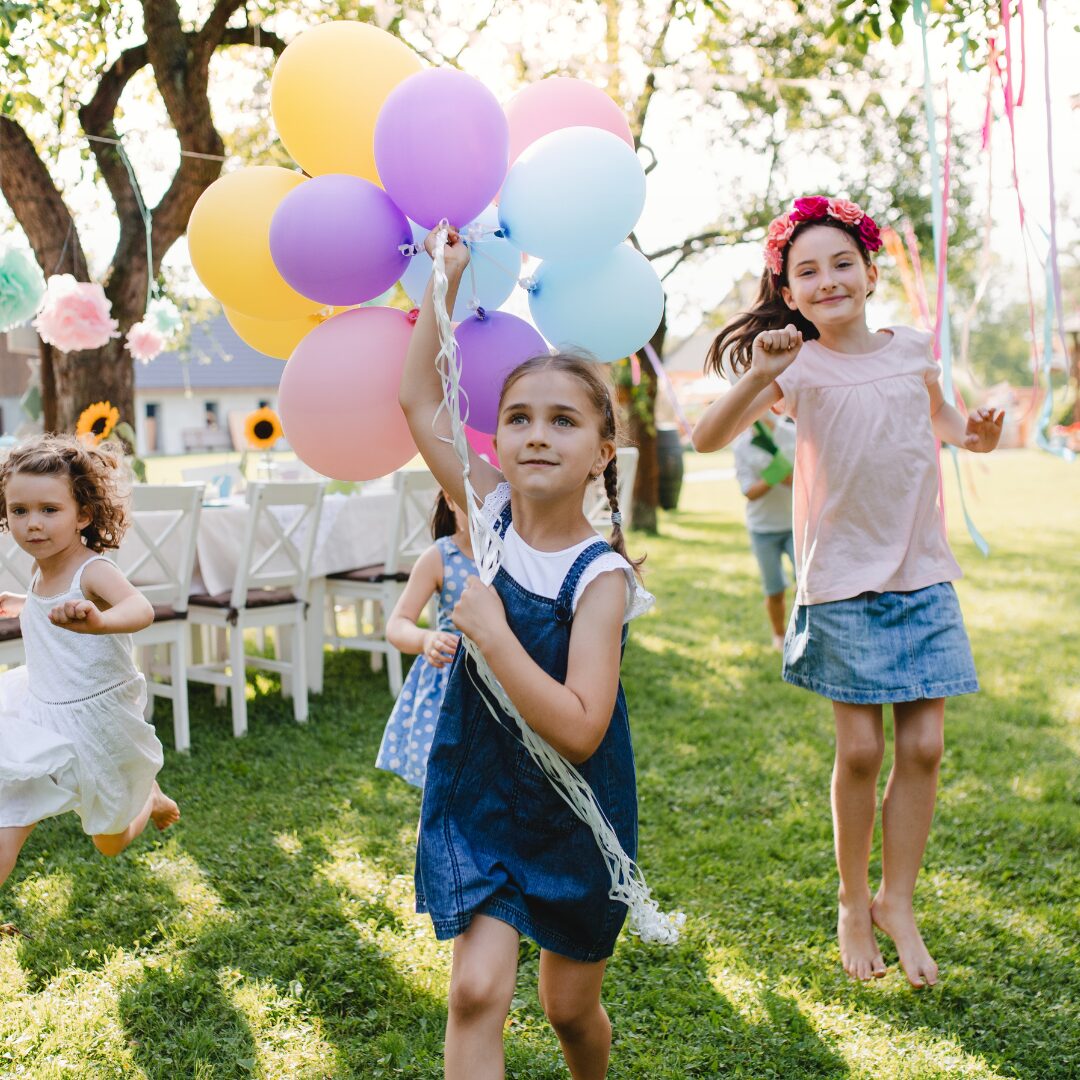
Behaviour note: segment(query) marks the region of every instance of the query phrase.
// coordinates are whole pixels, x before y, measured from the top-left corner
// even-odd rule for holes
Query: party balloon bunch
[[[397,469],[416,452],[396,400],[413,321],[408,314],[377,303],[398,281],[417,304],[433,268],[422,244],[426,232],[444,220],[461,230],[472,255],[454,312],[470,428],[481,434],[495,431],[498,389],[507,370],[553,345],[585,351],[600,361],[614,361],[644,345],[661,321],[663,289],[648,260],[626,242],[644,206],[645,179],[626,119],[602,90],[574,79],[553,78],[528,86],[503,107],[480,81],[455,69],[421,69],[420,59],[397,38],[366,23],[333,21],[303,33],[285,49],[274,70],[270,105],[281,140],[305,173],[274,167],[250,167],[225,175],[208,188],[193,210],[187,233],[193,265],[241,338],[262,352],[289,360],[280,384],[279,405],[285,434],[300,457],[318,472],[345,480],[370,479]],[[527,289],[534,326],[499,309],[519,284]],[[525,255],[542,260],[532,277],[518,281]]]

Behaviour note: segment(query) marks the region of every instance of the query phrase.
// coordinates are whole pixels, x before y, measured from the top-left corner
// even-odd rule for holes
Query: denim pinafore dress
[[[481,696],[483,683],[463,648],[456,655],[430,753],[422,806],[416,869],[417,910],[431,915],[437,938],[447,940],[465,931],[477,913],[504,921],[549,950],[586,963],[609,958],[628,910],[623,903],[609,899],[610,875],[593,834],[555,790],[517,737],[517,724],[493,703],[497,721]],[[589,563],[612,549],[599,540],[578,555],[554,600],[527,591],[500,567],[493,583],[505,607],[508,624],[532,658],[555,680],[566,680],[574,591]],[[637,812],[635,770],[625,697],[620,682],[611,723],[597,751],[578,769],[591,787],[628,856],[636,858]],[[504,536],[511,520],[508,503],[496,526]]]

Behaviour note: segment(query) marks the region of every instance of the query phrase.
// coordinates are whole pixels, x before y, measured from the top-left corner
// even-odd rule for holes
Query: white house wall
[[[139,453],[180,454],[186,451],[183,436],[184,428],[206,428],[205,402],[211,401],[218,402],[219,427],[228,432],[230,411],[246,416],[259,407],[260,402],[267,402],[272,409],[277,409],[276,390],[265,388],[230,390],[196,389],[189,398],[183,391],[162,389],[136,392],[135,401],[137,418],[136,433]],[[146,406],[149,402],[157,405],[158,440],[156,450],[150,451],[146,444]]]

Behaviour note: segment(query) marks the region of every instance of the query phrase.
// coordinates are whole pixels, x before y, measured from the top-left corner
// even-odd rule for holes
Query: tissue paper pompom
[[[167,340],[182,324],[182,317],[178,308],[172,301],[166,298],[156,298],[149,303],[143,321],[153,328]]]
[[[110,317],[111,305],[99,284],[76,281],[72,274],[52,275],[47,282],[44,302],[33,324],[43,341],[65,353],[100,348],[111,339],[119,336],[118,322]]]
[[[21,250],[11,249],[0,253],[0,333],[26,322],[36,312],[45,292],[45,282],[43,274],[34,259]]]
[[[126,347],[134,358],[145,363],[151,361],[162,352],[165,346],[165,340],[155,327],[144,320],[131,326],[127,334]]]

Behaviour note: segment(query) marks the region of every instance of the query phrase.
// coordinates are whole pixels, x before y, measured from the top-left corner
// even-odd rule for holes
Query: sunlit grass
[[[679,512],[661,516],[662,537],[631,536],[631,552],[643,554],[658,610],[633,627],[623,669],[635,739],[641,806],[640,864],[658,897],[689,915],[684,941],[668,951],[621,939],[604,988],[616,1035],[611,1075],[622,1080],[705,1078],[1064,1078],[1080,1075],[1080,806],[1080,681],[1077,643],[1080,574],[1080,470],[1039,454],[1008,452],[975,462],[971,512],[995,551],[986,561],[966,536],[950,471],[945,472],[951,536],[966,575],[958,585],[984,691],[949,703],[939,810],[917,896],[924,929],[945,976],[933,993],[914,993],[896,970],[871,987],[854,986],[841,974],[833,935],[835,888],[828,801],[833,739],[828,704],[780,682],[733,480],[724,477],[731,455],[690,458]],[[208,688],[193,688],[193,755],[168,755],[162,782],[183,804],[181,825],[162,836],[149,834],[117,861],[99,858],[71,816],[42,824],[0,899],[0,920],[13,920],[31,936],[0,941],[0,1075],[33,1078],[323,1078],[439,1078],[450,950],[412,910],[412,870],[419,792],[372,766],[392,697],[365,655],[329,656],[325,694],[312,701],[311,722],[298,728],[272,674],[259,673],[250,685],[250,735],[238,742]],[[537,950],[524,943],[518,989],[507,1026],[508,1074],[526,1080],[567,1076],[536,998]],[[156,718],[167,744],[172,721],[165,704]]]

